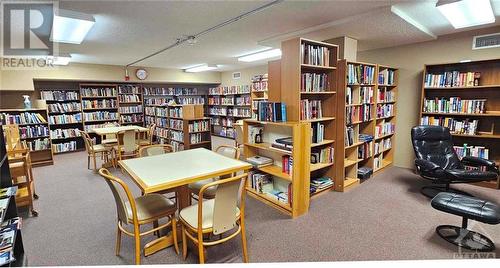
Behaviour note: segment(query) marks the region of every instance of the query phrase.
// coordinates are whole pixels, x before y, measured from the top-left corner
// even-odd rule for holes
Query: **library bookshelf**
[[[310,167],[309,159],[310,151],[310,123],[302,122],[266,122],[247,119],[243,124],[243,131],[244,151],[245,159],[256,155],[268,157],[274,160],[272,165],[261,167],[254,167],[249,176],[246,188],[248,195],[276,209],[281,212],[294,218],[304,214],[308,212],[310,199],[310,183],[309,179]],[[268,174],[271,178],[272,189],[268,189],[260,191],[257,186],[253,186],[252,177],[255,174]],[[291,151],[280,150],[272,147],[271,144],[276,138],[292,137],[293,147]],[[252,140],[251,133],[253,128],[259,128],[263,130],[262,143],[256,143]],[[291,157],[293,164],[291,172],[287,173],[283,172],[284,157]],[[286,193],[287,199],[278,199],[274,193],[281,192]]]
[[[338,106],[339,125],[337,135],[338,142],[337,147],[336,162],[341,168],[337,169],[336,191],[344,191],[361,183],[357,173],[361,169],[377,172],[392,164],[394,147],[395,110],[398,80],[398,70],[391,67],[369,63],[341,60],[338,65],[339,70],[338,93],[339,103],[344,103]]]
[[[500,165],[500,59],[457,63],[449,63],[425,65],[423,73],[420,118],[420,124],[434,124],[450,127],[455,148],[465,154],[459,153],[459,157],[470,154],[474,150],[481,152],[478,156],[488,158]],[[500,188],[500,179],[496,181],[478,183],[479,185],[491,188]],[[468,131],[462,130],[457,124],[467,125]]]
[[[117,124],[119,120],[118,107],[118,103],[117,84],[110,84],[104,83],[102,84],[80,84],[80,91],[83,111],[82,122],[84,127],[84,131],[90,132],[95,128],[103,127],[108,124]]]
[[[252,117],[252,110],[251,85],[234,85],[232,86],[222,86],[211,88],[209,88],[208,97],[208,114],[212,119],[211,125],[212,131],[212,135],[226,138],[235,139],[236,135],[236,131],[234,129],[234,123],[238,120],[247,119]]]
[[[29,109],[0,109],[0,121],[2,125],[16,124],[19,128],[21,142],[25,142],[30,151],[30,155],[33,166],[51,165],[54,163],[53,156],[53,148],[50,136],[50,125],[48,119],[48,113],[47,108],[33,108]]]
[[[281,47],[282,51],[281,66],[281,101],[286,104],[288,121],[310,123],[308,149],[313,154],[329,148],[334,148],[337,138],[337,81],[338,45],[301,38],[295,38],[282,42]],[[338,186],[335,171],[337,164],[333,163],[321,164],[313,164],[309,162],[308,173],[310,179],[328,177],[334,181],[334,185],[311,194],[311,199]],[[317,134],[319,129],[323,129],[321,136]],[[318,81],[317,84],[311,81]],[[335,159],[339,158],[335,155]]]
[[[137,84],[118,84],[118,105],[119,121],[121,125],[137,125],[141,126],[144,125],[143,97],[142,91],[142,87]]]

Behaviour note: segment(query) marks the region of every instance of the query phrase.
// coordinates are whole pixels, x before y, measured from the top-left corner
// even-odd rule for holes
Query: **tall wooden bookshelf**
[[[90,131],[95,128],[103,127],[106,123],[118,123],[119,119],[118,108],[117,100],[118,102],[117,85],[115,84],[80,84],[81,100],[84,102],[91,103],[91,107],[87,106],[84,103],[82,120],[85,131]]]
[[[309,156],[311,151],[310,138],[310,123],[302,122],[265,122],[253,120],[244,120],[243,129],[243,135],[245,159],[256,155],[268,157],[274,160],[272,165],[261,167],[255,167],[249,176],[247,183],[246,190],[248,195],[276,209],[281,212],[294,218],[304,214],[308,212],[310,199],[310,187],[309,176],[310,169]],[[259,190],[257,186],[253,186],[252,178],[254,174],[268,174],[271,178],[272,189],[265,189]],[[276,138],[292,137],[293,145],[292,151],[287,151],[276,149],[270,145]],[[261,128],[263,131],[262,143],[255,143],[250,137],[253,128]],[[288,173],[283,172],[283,157],[291,157],[293,162],[292,170]],[[285,193],[286,199],[279,199],[275,196],[277,192]]]
[[[118,84],[118,105],[119,121],[121,125],[137,125],[142,126],[144,123],[143,99],[142,88],[139,84]]]
[[[339,91],[338,95],[339,103],[344,103],[338,106],[339,128],[337,133],[339,142],[337,148],[337,163],[344,168],[337,169],[338,182],[336,187],[337,191],[344,191],[360,183],[358,172],[362,169],[371,170],[372,173],[379,171],[393,163],[394,145],[396,105],[398,70],[391,67],[369,63],[340,60],[339,65]]]
[[[212,119],[212,135],[221,137],[234,139],[236,134],[233,125],[237,120],[247,119],[252,117],[252,110],[251,85],[238,85],[236,86],[222,86],[211,88],[209,88],[208,97],[208,114]]]
[[[31,161],[33,166],[50,165],[54,164],[53,155],[53,148],[49,133],[50,127],[48,116],[47,108],[33,108],[31,109],[0,109],[0,123],[5,125],[12,124],[18,125],[20,134],[21,141],[26,142],[27,146],[30,150]],[[38,128],[43,134],[39,135],[34,133]],[[21,121],[18,121],[20,117],[25,118]]]
[[[332,44],[301,38],[296,38],[282,42],[281,75],[281,101],[285,103],[287,108],[287,120],[310,123],[313,129],[324,128],[324,138],[316,141],[311,140],[308,145],[312,154],[326,148],[334,148],[337,138],[336,108],[337,106],[337,74],[338,46]],[[335,176],[336,163],[310,163],[308,170],[311,172],[307,178],[329,177],[336,183],[332,186],[312,194],[312,198],[337,186],[337,180]],[[324,82],[324,86],[320,88],[307,88],[303,83],[306,77],[311,75],[323,76]],[[307,55],[314,55],[311,51],[307,52],[309,47],[315,49],[322,50],[325,56],[322,58],[322,62],[312,62]],[[318,103],[321,102],[321,114],[317,108],[316,110],[309,113],[304,112],[305,106],[314,102]],[[334,159],[338,159],[337,154]]]
[[[471,132],[461,132],[451,127],[454,145],[463,149],[464,145],[478,147],[482,149],[488,149],[488,158],[500,164],[500,59],[456,63],[449,63],[425,65],[423,75],[422,86],[420,120],[421,124],[437,124],[447,126],[439,120],[451,122],[455,120],[461,122],[472,122],[478,120],[477,128],[474,132],[470,126]],[[466,107],[465,100],[484,100],[483,111],[452,110],[442,109],[429,110],[425,109],[426,100],[450,101],[450,98],[459,98],[462,102],[462,107]],[[500,181],[479,183],[480,185],[492,188],[500,188]],[[451,72],[451,77],[439,79],[438,75],[442,75],[446,72]],[[448,106],[457,108],[457,102]],[[430,75],[435,75],[433,80]],[[462,83],[457,81],[465,81]]]

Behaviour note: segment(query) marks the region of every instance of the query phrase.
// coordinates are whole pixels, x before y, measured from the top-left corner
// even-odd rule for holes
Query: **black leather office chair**
[[[471,195],[461,191],[449,188],[451,183],[471,183],[494,180],[498,179],[499,170],[494,161],[476,157],[469,156],[463,157],[461,161],[454,150],[452,139],[449,129],[439,126],[417,126],[412,128],[411,135],[414,150],[417,159],[415,160],[416,168],[419,173],[423,178],[428,179],[440,186],[426,186],[421,189],[422,194],[428,197],[433,197],[438,193],[444,191]],[[486,167],[486,171],[465,169],[465,166],[474,167]]]

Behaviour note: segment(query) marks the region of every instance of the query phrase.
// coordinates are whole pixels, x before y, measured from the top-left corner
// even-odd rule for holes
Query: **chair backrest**
[[[101,168],[98,173],[103,177],[110,188],[112,192],[115,202],[117,210],[117,215],[119,220],[124,224],[128,224],[127,209],[126,205],[126,201],[128,201],[132,211],[132,219],[134,223],[137,223],[137,211],[135,201],[128,187],[122,180],[117,177],[113,176],[107,169]]]
[[[425,126],[420,126],[412,127],[411,135],[414,151],[417,158],[432,162],[444,169],[464,168],[458,157],[453,147],[452,137],[448,128],[437,126]]]
[[[105,134],[104,137],[104,139],[116,139],[116,134]],[[117,126],[117,124],[112,122],[108,122],[104,124],[104,127],[113,127]]]
[[[165,144],[156,144],[154,145],[150,145],[140,148],[139,152],[139,156],[142,157],[148,156],[159,155],[168,153],[173,152],[173,148],[171,145]]]
[[[85,132],[81,130],[79,130],[80,134],[84,141],[85,146],[87,153],[91,153],[92,151],[92,141],[89,135]]]
[[[156,124],[154,123],[149,126],[148,137],[150,144],[153,144],[153,138],[156,126]]]
[[[236,140],[236,145],[239,149],[242,144],[243,146],[243,125],[242,120],[237,120],[233,125],[234,130],[235,129],[236,133],[235,142]]]
[[[233,146],[222,145],[218,147],[217,147],[215,151],[216,153],[235,159],[239,159],[240,155],[240,152],[238,148]]]
[[[137,149],[136,142],[136,131],[132,129],[133,130],[126,130],[120,131],[117,133],[118,145],[119,149],[123,148],[123,151],[127,153],[129,152],[133,152]],[[119,152],[121,152],[120,149]]]
[[[203,196],[204,192],[208,187],[215,186],[217,187],[215,194],[213,218],[213,234],[220,234],[233,229],[236,225],[237,218],[236,217],[236,213],[239,203],[240,205],[240,216],[244,218],[245,200],[245,191],[240,189],[244,185],[246,185],[246,181],[248,174],[246,173],[240,175],[224,179],[214,181],[203,186],[200,190],[199,196]],[[203,201],[198,202],[198,228],[201,232],[202,224],[202,213]]]

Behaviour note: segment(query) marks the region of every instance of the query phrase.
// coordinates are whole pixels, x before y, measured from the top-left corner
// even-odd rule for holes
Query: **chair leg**
[[[88,166],[87,164],[89,170],[90,168],[90,155],[89,154],[87,159],[89,160],[87,162]]]
[[[247,245],[246,236],[245,223],[243,218],[240,219],[241,231],[241,238],[242,242],[243,258],[243,262],[248,263],[248,256]]]
[[[200,264],[204,264],[205,262],[204,252],[203,241],[203,233],[198,233],[198,248],[199,262]]]
[[[116,247],[116,253],[115,251],[116,256],[118,256],[120,252],[121,244],[121,231],[119,227],[117,225],[117,230]],[[118,221],[118,225],[120,224]]]
[[[153,221],[153,228],[157,228],[158,226],[158,220],[154,220],[156,221]],[[158,237],[160,237],[160,231],[158,230],[153,233]]]
[[[181,224],[182,240],[183,257],[184,260],[186,260],[187,256],[187,237],[185,231],[186,233],[186,229],[184,225],[185,224]]]
[[[174,215],[171,220],[172,229],[172,233],[174,244],[175,251],[178,256],[179,253],[178,241],[177,236],[177,222],[175,216],[176,215]]]
[[[140,235],[136,234],[135,237],[135,263],[136,265],[140,265],[141,250],[140,239]]]
[[[94,171],[97,171],[96,156],[94,152],[93,154],[93,163]]]

